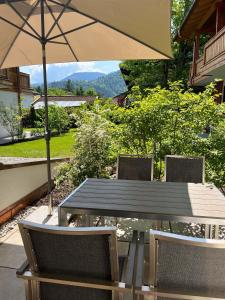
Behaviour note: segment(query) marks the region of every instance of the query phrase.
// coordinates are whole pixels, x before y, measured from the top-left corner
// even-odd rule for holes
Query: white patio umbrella
[[[140,59],[169,59],[173,56],[171,51],[170,28],[171,0],[165,0],[50,0],[0,0],[0,69],[30,65],[43,64],[43,76],[45,103],[45,132],[47,159],[48,189],[49,201],[49,215],[52,209],[51,187],[50,146],[50,135],[48,123],[48,108],[46,63],[75,62],[84,61]]]

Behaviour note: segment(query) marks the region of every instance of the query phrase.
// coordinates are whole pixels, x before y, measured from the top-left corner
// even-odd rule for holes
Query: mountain
[[[73,81],[90,81],[98,79],[98,78],[103,76],[106,74],[99,72],[78,72],[74,73],[61,80],[62,81],[72,80]]]
[[[50,87],[65,88],[66,83],[69,79],[73,81],[74,87],[75,88],[81,86],[82,86],[84,90],[85,90],[91,87],[95,89],[97,93],[104,97],[109,98],[113,97],[121,93],[126,92],[127,88],[121,73],[120,71],[116,71],[108,74],[104,74],[96,79],[92,80],[75,80],[69,77],[72,77],[78,73],[75,73],[71,75],[60,81],[50,83],[49,86]],[[78,76],[80,78],[91,78],[90,73],[95,73],[93,77],[97,75],[96,74],[96,73],[101,74],[102,73],[95,72],[80,72]],[[88,76],[84,75],[88,73]]]
[[[91,82],[91,87],[92,87],[100,94],[106,97],[113,97],[126,91],[127,91],[127,88],[124,80],[120,71],[115,71],[117,72],[113,72],[101,77]]]

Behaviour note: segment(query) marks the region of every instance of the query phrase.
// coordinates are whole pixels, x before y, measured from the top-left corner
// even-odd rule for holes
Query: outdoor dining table
[[[108,179],[90,179],[88,178],[65,199],[59,206],[59,226],[68,226],[67,215],[88,215],[107,216],[127,218],[147,219],[163,221],[170,221],[186,223],[194,223],[216,225],[225,225],[225,198],[221,192],[212,184],[178,183],[170,182],[148,181]]]

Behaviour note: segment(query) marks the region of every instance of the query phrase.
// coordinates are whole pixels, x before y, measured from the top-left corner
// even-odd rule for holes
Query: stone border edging
[[[32,159],[28,161],[17,162],[9,163],[0,163],[0,171],[3,170],[11,169],[16,168],[31,166],[38,165],[46,164],[47,163],[46,159],[42,158],[44,159],[36,160],[32,160]],[[71,159],[68,157],[64,158],[55,158],[51,159],[52,164],[53,163],[58,162],[68,161]]]

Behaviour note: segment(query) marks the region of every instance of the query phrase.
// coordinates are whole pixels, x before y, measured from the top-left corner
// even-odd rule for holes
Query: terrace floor
[[[20,267],[23,262],[25,261],[26,257],[23,245],[18,226],[11,231],[0,241],[0,300],[25,300],[25,290],[23,281],[16,277],[16,269]],[[51,219],[46,218],[47,212],[47,206],[42,206],[29,216],[28,216],[27,220],[39,223],[43,223],[51,225],[56,225],[58,221],[56,212]]]

